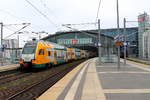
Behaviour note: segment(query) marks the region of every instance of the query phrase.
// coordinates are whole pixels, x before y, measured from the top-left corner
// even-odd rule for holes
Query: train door
[[[67,50],[63,52],[65,52],[65,61],[68,62],[68,55]]]
[[[54,62],[54,50],[52,50],[51,53],[51,62]]]
[[[67,52],[68,51],[64,50],[62,52],[64,62],[67,62]]]
[[[51,60],[47,62],[51,63],[54,63],[54,53],[53,49],[47,49],[48,53],[48,59]]]
[[[57,53],[58,52],[54,51],[54,64],[57,64]]]

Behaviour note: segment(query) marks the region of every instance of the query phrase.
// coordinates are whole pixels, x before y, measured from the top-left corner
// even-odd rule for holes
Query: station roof
[[[96,35],[98,34],[97,30],[82,30],[80,31],[68,31],[60,32],[62,31],[58,32],[54,33],[56,34],[48,35],[48,36],[43,38],[43,40],[45,40],[49,38],[49,37],[53,37],[66,34],[73,33],[86,33]],[[108,36],[108,35],[101,34],[101,36],[105,36],[106,37],[114,39],[113,38],[112,36]]]
[[[79,31],[61,31],[54,33],[56,34],[48,35],[48,36],[43,38],[43,40],[48,39],[50,37],[59,36],[60,35],[72,33],[87,33],[97,35],[98,34],[98,30],[81,30]],[[111,28],[107,29],[101,29],[101,36],[105,36],[109,38],[112,38],[118,34],[116,30],[118,29],[116,28]],[[133,31],[138,32],[138,27],[129,27],[131,28],[126,28],[127,32],[127,34],[129,34],[133,32]],[[123,28],[120,28],[120,33],[124,32],[123,31]]]

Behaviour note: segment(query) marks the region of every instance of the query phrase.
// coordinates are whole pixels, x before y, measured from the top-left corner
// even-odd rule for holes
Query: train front
[[[37,44],[37,42],[35,41],[31,41],[27,43],[26,43],[23,49],[21,58],[19,64],[20,62],[20,67],[23,68],[32,68],[32,63],[35,59],[35,55]]]

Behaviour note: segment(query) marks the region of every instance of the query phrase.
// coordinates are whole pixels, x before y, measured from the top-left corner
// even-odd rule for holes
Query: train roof
[[[48,44],[52,45],[55,49],[67,49],[67,47],[57,44],[52,42],[48,42]]]
[[[55,49],[67,49],[67,47],[60,45],[52,42],[40,40],[37,42],[42,42],[42,43],[50,45]]]
[[[38,44],[39,42],[45,44],[46,46],[46,44],[50,45],[55,49],[62,49],[66,50],[67,48],[70,49],[76,49],[74,50],[79,51],[81,49],[73,48],[69,48],[65,46],[57,44],[53,42],[46,41],[40,40],[36,40],[32,41],[28,41],[27,43],[31,43]]]

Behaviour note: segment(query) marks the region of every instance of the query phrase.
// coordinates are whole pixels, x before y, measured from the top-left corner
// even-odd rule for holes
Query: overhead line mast
[[[101,0],[99,2],[97,13],[96,18],[96,23],[98,18],[100,8],[101,6]]]

